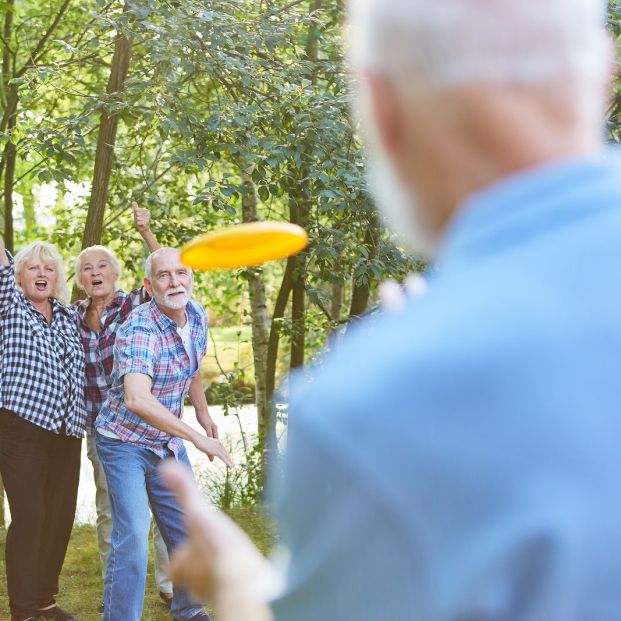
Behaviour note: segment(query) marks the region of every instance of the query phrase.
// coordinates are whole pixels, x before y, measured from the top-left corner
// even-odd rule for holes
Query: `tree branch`
[[[16,77],[20,77],[29,69],[35,66],[48,40],[56,29],[65,13],[71,0],[64,0],[54,20],[48,29],[41,38],[29,56],[28,60],[25,64],[15,75]]]

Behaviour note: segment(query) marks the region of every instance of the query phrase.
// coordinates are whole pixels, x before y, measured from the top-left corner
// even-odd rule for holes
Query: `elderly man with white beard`
[[[191,472],[187,454],[182,439],[188,440],[212,459],[216,456],[230,466],[230,458],[218,439],[217,428],[210,417],[199,371],[207,346],[207,317],[202,307],[191,299],[193,276],[191,270],[181,263],[177,249],[162,248],[151,254],[146,261],[144,285],[152,300],[134,310],[118,331],[114,349],[112,387],[96,421],[96,447],[106,475],[112,515],[111,549],[104,584],[104,621],[141,621],[147,565],[150,519],[150,507],[170,554],[186,534],[181,512],[174,498],[163,482],[158,469],[162,459],[173,458]],[[209,620],[200,603],[175,585],[171,613],[176,621]],[[181,420],[186,393],[194,406],[197,419],[206,434],[199,433]]]
[[[369,326],[361,322],[312,374],[313,383],[292,382],[284,476],[277,507],[287,562],[280,577],[223,514],[203,510],[195,486],[173,465],[166,476],[186,508],[190,540],[173,561],[173,573],[215,603],[219,621],[324,621],[610,621],[621,616],[621,496],[619,492],[621,416],[621,166],[617,155],[605,152],[602,142],[606,87],[613,54],[604,29],[604,2],[589,0],[350,0],[350,49],[359,89],[358,104],[369,140],[372,184],[390,221],[414,248],[431,251],[438,268],[425,296],[412,299]]]

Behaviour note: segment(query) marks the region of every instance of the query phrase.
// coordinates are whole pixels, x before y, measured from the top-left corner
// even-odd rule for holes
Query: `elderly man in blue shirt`
[[[621,501],[618,478],[621,467],[621,164],[602,144],[605,91],[613,54],[604,32],[604,5],[594,0],[350,0],[350,55],[358,78],[358,107],[368,134],[372,186],[388,220],[414,249],[425,249],[434,255],[438,271],[426,294],[371,324],[360,324],[318,370],[309,386],[298,378],[292,390],[284,482],[278,506],[283,544],[289,556],[281,579],[223,516],[202,511],[194,487],[173,467],[167,476],[187,508],[191,541],[174,563],[177,576],[215,599],[220,621],[247,619],[369,621],[610,621],[621,617]],[[248,586],[249,566],[257,578]]]

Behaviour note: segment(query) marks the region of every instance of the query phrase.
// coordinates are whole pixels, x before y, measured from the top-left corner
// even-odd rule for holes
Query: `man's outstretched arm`
[[[248,537],[231,519],[218,509],[205,505],[195,482],[182,466],[170,460],[161,467],[162,473],[171,489],[177,496],[185,516],[188,540],[176,550],[171,560],[170,571],[172,580],[186,585],[199,598],[208,600],[216,609],[219,621],[274,621],[268,602],[280,593],[282,582],[280,575],[254,545]]]

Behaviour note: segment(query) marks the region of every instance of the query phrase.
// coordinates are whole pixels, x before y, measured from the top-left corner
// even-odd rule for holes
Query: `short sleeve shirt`
[[[182,418],[184,401],[192,380],[200,370],[193,369],[175,322],[162,313],[154,300],[133,310],[126,322],[118,330],[114,350],[114,361],[112,375],[112,386],[96,420],[95,427],[113,434],[123,441],[135,443],[152,451],[163,459],[167,454],[167,447],[177,457],[182,441],[150,425],[137,415],[127,409],[124,403],[124,376],[129,373],[147,374],[152,380],[152,394],[158,401],[178,418]],[[196,359],[200,362],[206,353],[208,323],[206,314],[202,307],[191,300],[186,307]]]

